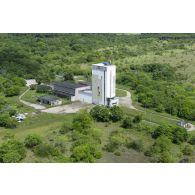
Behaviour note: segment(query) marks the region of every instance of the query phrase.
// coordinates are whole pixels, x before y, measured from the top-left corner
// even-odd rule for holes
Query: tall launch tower
[[[115,105],[118,105],[118,100],[116,97],[115,89],[116,87],[116,66],[111,64],[107,62],[102,62],[104,63],[93,64],[92,67],[92,103],[99,105],[103,105],[111,107]]]

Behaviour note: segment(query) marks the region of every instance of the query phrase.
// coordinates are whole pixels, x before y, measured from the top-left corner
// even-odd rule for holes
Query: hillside
[[[195,162],[195,131],[189,132],[175,124],[182,119],[195,125],[195,34],[0,34],[0,162],[181,162]],[[39,83],[49,84],[54,81],[71,80],[82,80],[91,81],[91,64],[108,60],[117,66],[117,95],[125,96],[123,89],[131,92],[134,109],[119,107],[115,110],[110,109],[98,108],[90,114],[84,111],[77,114],[61,114],[55,115],[41,112],[22,104],[19,100],[19,96],[26,90],[25,79],[35,78]],[[46,91],[38,92],[35,87],[24,96],[25,101],[36,103],[36,96],[51,94]],[[22,123],[17,123],[13,117],[16,113],[27,113],[27,119]],[[70,100],[64,99],[63,104],[69,104]]]

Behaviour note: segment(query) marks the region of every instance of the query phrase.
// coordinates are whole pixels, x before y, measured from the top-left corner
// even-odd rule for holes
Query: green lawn
[[[18,139],[22,141],[25,137],[27,135],[32,133],[36,133],[40,135],[43,138],[50,132],[54,131],[61,127],[61,125],[65,122],[71,122],[72,118],[73,118],[73,114],[64,115],[62,114],[57,114],[39,113],[40,112],[31,114],[29,114],[24,122],[18,124],[18,127],[15,129],[10,129],[0,128],[0,141],[2,141],[4,137],[7,133],[11,133],[12,134]]]

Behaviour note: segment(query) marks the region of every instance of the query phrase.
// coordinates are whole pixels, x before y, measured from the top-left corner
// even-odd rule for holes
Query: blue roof
[[[105,65],[112,65],[108,62],[101,62]]]

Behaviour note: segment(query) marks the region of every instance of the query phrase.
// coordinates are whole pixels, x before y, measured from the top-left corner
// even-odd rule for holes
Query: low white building
[[[29,87],[32,85],[37,85],[38,84],[35,79],[30,79],[26,80],[26,86]]]
[[[78,97],[79,99],[79,101],[87,103],[92,104],[92,91],[90,90],[86,90],[84,91],[79,91]]]

